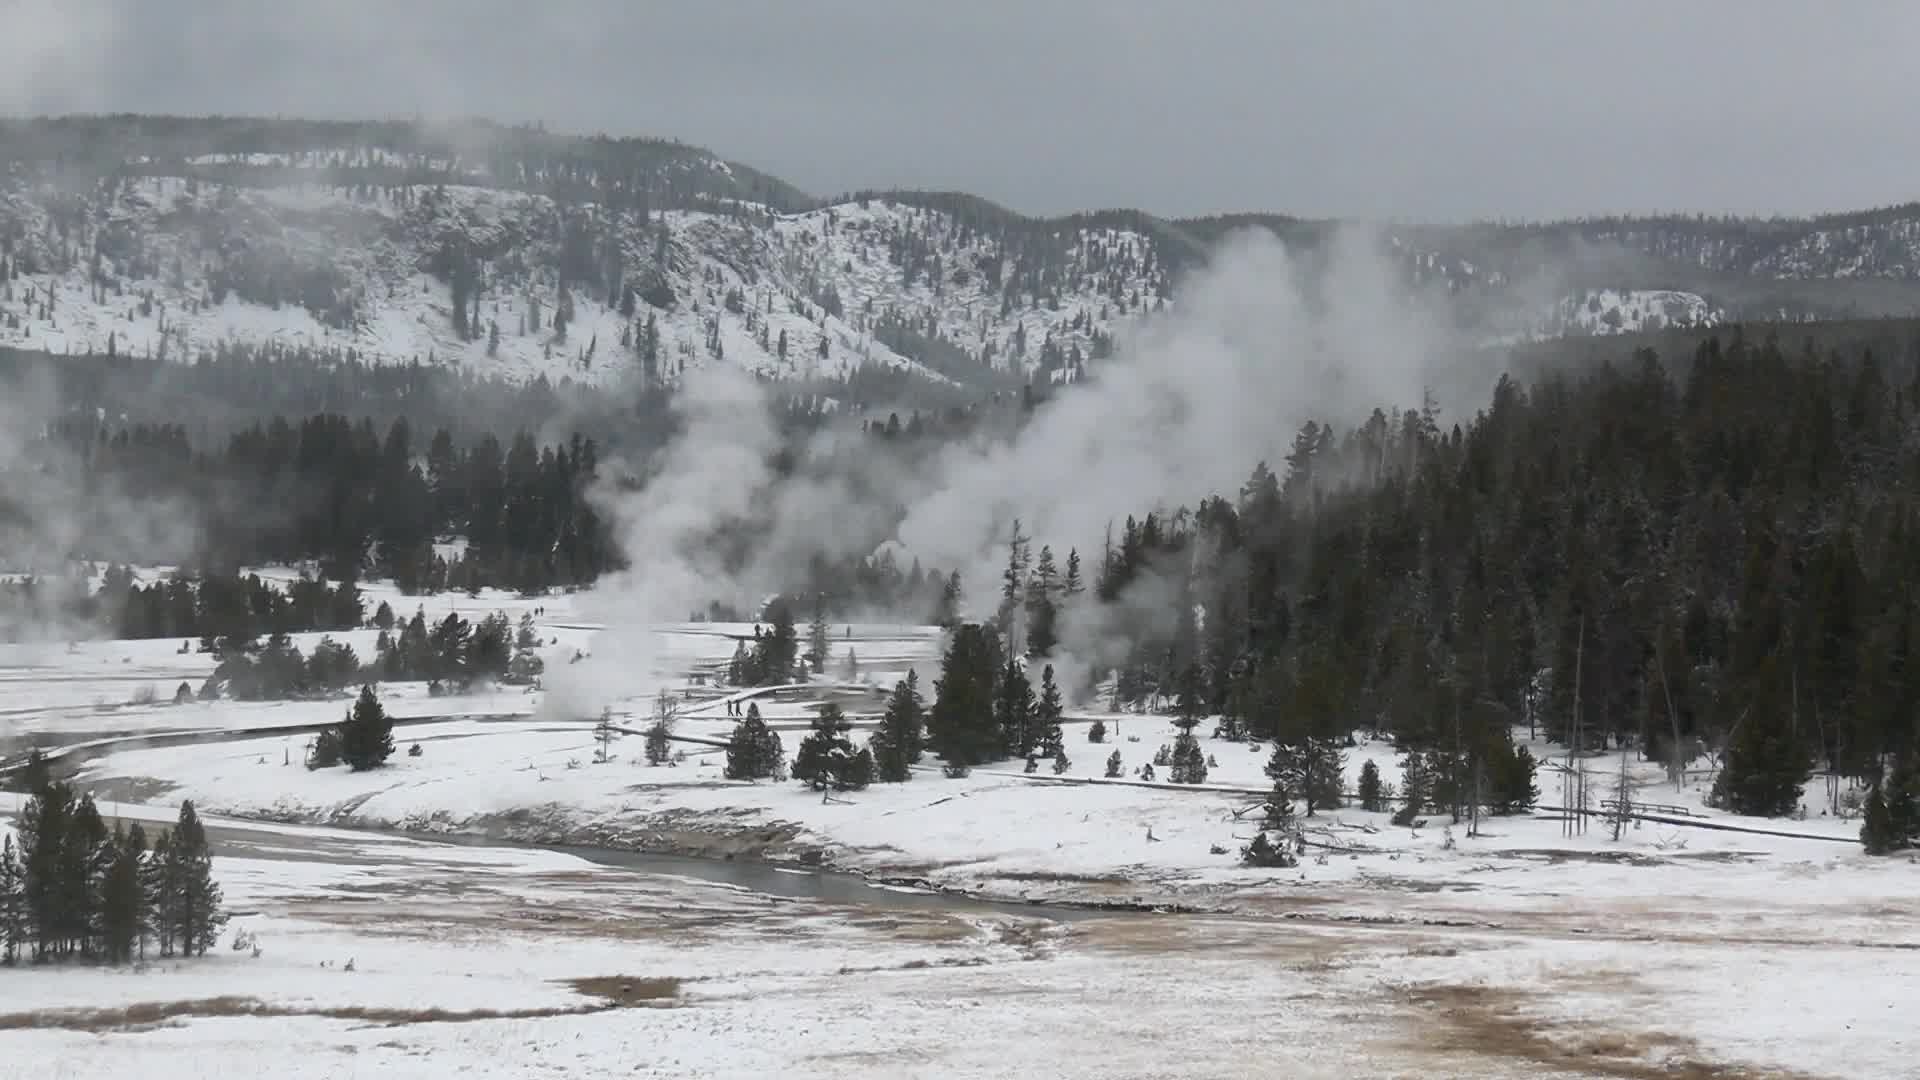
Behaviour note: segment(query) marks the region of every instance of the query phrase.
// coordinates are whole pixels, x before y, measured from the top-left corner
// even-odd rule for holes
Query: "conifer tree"
[[[141,937],[146,918],[145,899],[142,883],[143,844],[138,846],[116,827],[112,844],[113,858],[105,878],[101,906],[101,915],[106,961],[118,964],[130,962]]]
[[[829,659],[829,628],[823,607],[817,606],[809,629],[809,647],[807,653],[808,663],[816,673],[824,672]]]
[[[873,779],[874,757],[865,750],[856,753],[848,736],[851,725],[838,705],[829,702],[820,707],[809,734],[803,739],[796,752],[790,775],[817,790],[846,790],[865,787]]]
[[[25,874],[11,835],[7,834],[0,842],[0,961],[12,966],[17,960],[21,951],[29,942],[29,912],[25,892]]]
[[[1042,755],[1058,758],[1064,755],[1064,742],[1061,726],[1061,720],[1064,709],[1061,692],[1055,682],[1053,665],[1049,664],[1043,668],[1041,693],[1034,709],[1034,718],[1037,731],[1036,748]]]
[[[869,744],[876,762],[876,776],[883,782],[902,782],[910,777],[910,766],[920,760],[924,742],[923,707],[917,687],[917,673],[910,669],[907,678],[897,682],[889,700],[878,729]]]
[[[1336,808],[1340,805],[1344,753],[1330,740],[1310,739],[1303,745],[1286,742],[1276,742],[1264,771],[1266,775],[1277,783],[1284,783],[1289,792],[1297,792],[1310,818],[1316,809]]]
[[[172,840],[169,833],[163,831],[155,840],[152,852],[145,864],[142,883],[151,926],[160,956],[173,956],[181,909],[181,891],[178,879],[179,865],[171,853]]]
[[[1368,759],[1363,765],[1357,782],[1357,792],[1362,810],[1369,812],[1379,812],[1383,810],[1382,783],[1378,767],[1372,759]]]
[[[1057,569],[1051,547],[1043,545],[1038,556],[1033,573],[1026,584],[1025,607],[1027,635],[1027,656],[1042,657],[1051,653],[1057,641],[1056,625],[1060,583]]]
[[[927,733],[929,746],[951,766],[969,767],[1003,756],[1000,731],[995,724],[996,683],[1000,662],[998,642],[990,626],[969,622],[956,628],[943,659],[941,676],[935,683],[935,699],[928,714]]]
[[[1018,658],[1010,651],[998,678],[995,696],[993,718],[999,732],[1001,756],[1025,758],[1033,754],[1039,735],[1036,719],[1037,704],[1031,684]]]
[[[1170,782],[1180,784],[1198,784],[1207,782],[1208,768],[1205,755],[1196,738],[1188,731],[1184,731],[1175,739],[1170,758]]]
[[[782,763],[783,751],[779,736],[764,723],[756,704],[750,704],[744,718],[737,723],[729,738],[726,750],[725,776],[729,779],[750,780],[776,777]]]
[[[1105,777],[1110,778],[1120,778],[1123,774],[1123,761],[1120,751],[1115,749],[1107,759]]]
[[[204,830],[190,801],[184,801],[181,806],[167,854],[174,864],[172,878],[177,889],[174,935],[184,956],[203,955],[218,937],[228,918],[222,908],[222,891],[211,875],[211,856]]]
[[[340,756],[353,771],[366,771],[382,766],[394,751],[391,722],[370,684],[364,686],[356,702],[340,729]]]

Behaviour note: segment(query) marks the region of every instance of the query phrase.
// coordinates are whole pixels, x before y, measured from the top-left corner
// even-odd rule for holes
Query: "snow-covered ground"
[[[415,684],[383,687],[403,752],[374,773],[302,768],[305,735],[256,730],[335,720],[347,702],[130,704],[138,687],[203,678],[211,662],[171,641],[61,644],[0,653],[0,736],[67,741],[190,730],[255,733],[190,744],[97,746],[84,754],[77,780],[112,812],[189,797],[211,814],[811,862],[1002,898],[1177,906],[1208,914],[1073,916],[1033,907],[1032,920],[1067,922],[1045,948],[1022,946],[972,912],[931,945],[921,915],[852,916],[698,881],[673,885],[548,854],[440,846],[290,825],[257,834],[215,830],[239,922],[268,941],[261,959],[233,953],[168,974],[61,972],[14,1009],[245,997],[278,1003],[271,1030],[305,1052],[275,1050],[262,1018],[207,1016],[134,1038],[45,1029],[15,1036],[88,1076],[124,1071],[156,1039],[181,1050],[183,1075],[251,1075],[284,1058],[289,1075],[443,1075],[450,1059],[486,1075],[526,1075],[533,1062],[564,1061],[570,1075],[762,1075],[776,1064],[794,1075],[1189,1075],[1296,1075],[1649,1076],[1710,1063],[1759,1064],[1809,1075],[1900,1076],[1916,1045],[1886,1009],[1920,990],[1920,865],[1861,854],[1854,821],[1829,816],[1817,781],[1805,820],[1743,820],[1703,806],[1708,774],[1692,771],[1678,792],[1653,762],[1625,761],[1636,801],[1676,820],[1629,824],[1617,841],[1602,818],[1573,835],[1545,809],[1560,805],[1559,774],[1541,770],[1542,813],[1405,829],[1350,805],[1307,820],[1308,854],[1294,870],[1243,869],[1237,850],[1252,835],[1268,748],[1208,738],[1210,782],[1202,788],[1103,780],[1106,755],[1118,749],[1129,775],[1174,735],[1165,718],[1075,711],[1064,777],[995,765],[954,781],[928,767],[908,782],[827,799],[794,783],[724,781],[717,742],[732,728],[722,691],[687,676],[723,664],[752,626],[688,624],[655,628],[657,669],[629,678],[607,706],[637,731],[663,688],[680,699],[678,762],[646,766],[637,735],[617,739],[610,763],[594,763],[593,714],[574,716],[521,689],[431,699]],[[831,695],[860,723],[880,710],[879,690],[913,667],[930,698],[941,642],[929,627],[834,626],[834,657],[859,656],[858,679],[752,695],[793,753],[816,700]],[[392,1027],[315,1011],[341,1008],[556,1009],[591,1000],[552,980],[607,974],[688,979],[673,1007]],[[553,679],[596,642],[592,598],[485,595],[428,598],[427,614],[534,611]],[[1362,739],[1347,752],[1349,787],[1367,760],[1398,781],[1392,746]],[[1621,759],[1589,757],[1594,801],[1613,792]],[[1220,986],[1233,985],[1235,1039],[1218,1036]],[[659,931],[667,911],[713,914],[696,929]],[[344,953],[360,958],[352,975],[317,966]],[[1103,745],[1085,739],[1096,715],[1109,729]],[[374,586],[368,601],[414,607]]]
[[[355,192],[325,182],[325,161],[288,160],[294,179],[274,187],[229,187],[172,176],[141,176],[89,194],[96,219],[143,259],[104,258],[97,269],[112,288],[97,287],[92,263],[43,245],[55,203],[73,194],[31,187],[0,191],[0,221],[16,221],[41,270],[20,273],[0,297],[0,345],[56,352],[107,352],[186,359],[225,343],[353,351],[373,361],[430,361],[521,382],[541,377],[598,385],[618,385],[642,368],[633,329],[655,319],[663,375],[726,363],[768,378],[836,377],[866,364],[911,371],[937,383],[953,381],[885,345],[879,327],[889,317],[983,360],[991,346],[997,368],[1022,371],[1037,367],[1044,341],[1088,355],[1096,332],[1111,332],[1126,322],[1116,297],[1152,299],[1157,287],[1142,267],[1152,243],[1143,234],[1117,229],[1078,229],[1064,256],[1077,275],[1050,298],[1021,294],[1004,310],[1000,289],[981,268],[1013,254],[998,237],[967,233],[947,214],[884,200],[852,202],[784,216],[750,205],[745,216],[695,210],[663,211],[644,221],[594,208],[609,243],[617,244],[636,288],[650,275],[673,294],[623,315],[619,297],[574,285],[572,322],[561,334],[551,325],[561,289],[550,262],[560,242],[562,209],[546,196],[471,184],[439,184]],[[328,276],[359,304],[353,325],[331,325],[291,297],[272,305],[216,292],[212,282],[227,253],[204,239],[198,224],[211,219],[277,257]],[[455,331],[449,281],[423,271],[448,235],[458,232],[484,254],[477,290],[479,326],[467,340]],[[907,278],[897,252],[910,236],[932,246],[935,269]]]
[[[600,866],[557,853],[435,844],[310,827],[249,825],[210,818],[216,869],[234,916],[227,934],[259,945],[121,970],[28,968],[0,972],[0,1047],[17,1075],[104,1079],[162,1065],[166,1077],[530,1077],[801,1077],[1625,1077],[1730,1075],[1903,1076],[1915,1043],[1898,1010],[1914,990],[1911,961],[1896,951],[1670,937],[1653,921],[1640,939],[1476,929],[1320,925],[1240,916],[1094,915],[1063,920],[869,897],[837,902],[772,895],[724,883]],[[120,816],[166,818],[165,808],[117,807]]]

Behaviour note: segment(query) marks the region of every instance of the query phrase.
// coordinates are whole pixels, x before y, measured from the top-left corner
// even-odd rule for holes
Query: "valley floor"
[[[606,703],[637,732],[662,686],[681,696],[679,762],[647,767],[636,735],[615,741],[612,762],[594,763],[593,721],[523,691],[430,699],[419,686],[383,687],[402,752],[374,773],[301,767],[312,725],[338,720],[347,703],[137,705],[139,686],[203,679],[212,662],[166,641],[0,649],[0,734],[15,743],[113,740],[78,752],[79,778],[109,816],[153,814],[184,796],[220,816],[214,839],[237,929],[258,936],[263,948],[130,972],[0,972],[0,1058],[61,1062],[60,1077],[125,1074],[157,1040],[178,1051],[178,1076],[500,1075],[843,1076],[1665,1076],[1903,1076],[1920,1047],[1900,1015],[1920,993],[1920,866],[1860,854],[1855,824],[1812,809],[1801,822],[1736,819],[1703,807],[1704,774],[1675,791],[1651,764],[1625,763],[1637,802],[1676,808],[1613,834],[1602,818],[1570,837],[1563,821],[1529,815],[1407,829],[1353,808],[1321,812],[1308,822],[1309,855],[1291,871],[1239,867],[1264,787],[1265,748],[1208,740],[1215,763],[1205,789],[1101,782],[1106,756],[1118,748],[1130,773],[1173,736],[1162,718],[1107,715],[1108,743],[1086,742],[1087,713],[1070,726],[1067,775],[1026,777],[1014,763],[952,781],[935,772],[827,800],[797,784],[726,782],[715,746],[734,723],[721,697],[686,676],[724,663],[745,628],[698,624],[660,630],[656,670]],[[324,825],[450,833],[818,864],[998,898],[1187,908],[1186,914],[930,905],[925,898],[828,900],[597,865],[551,851],[445,845]],[[930,690],[939,642],[924,627],[836,627],[835,649],[857,649],[862,675],[832,692],[858,722],[909,666]],[[541,602],[551,685],[594,639],[591,620],[564,599]],[[792,755],[821,687],[756,696]],[[428,603],[519,614],[534,603],[488,595]],[[1350,774],[1369,759],[1396,780],[1391,747],[1361,742],[1348,753]],[[1610,795],[1621,761],[1587,762]],[[1559,805],[1558,774],[1541,771],[1542,804]]]

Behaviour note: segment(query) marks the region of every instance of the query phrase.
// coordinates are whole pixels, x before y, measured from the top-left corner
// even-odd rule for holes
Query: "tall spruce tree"
[[[1054,667],[1050,663],[1043,668],[1040,694],[1034,709],[1034,721],[1036,730],[1035,749],[1041,755],[1052,758],[1058,758],[1064,755],[1064,743],[1061,725],[1064,707],[1061,691],[1055,681]]]
[[[830,702],[820,706],[809,734],[803,739],[795,755],[790,775],[817,790],[845,790],[863,788],[871,782],[874,770],[874,759],[866,749],[855,751],[848,736],[851,725],[838,705]]]
[[[1031,683],[1019,658],[1010,653],[1000,671],[994,699],[993,718],[999,733],[1001,756],[1025,758],[1033,755],[1040,733],[1036,717],[1037,704]]]
[[[21,953],[30,943],[29,933],[30,921],[25,889],[25,872],[10,833],[0,839],[0,962],[10,965],[16,963]]]
[[[912,765],[920,760],[925,740],[924,725],[924,707],[918,690],[917,672],[910,669],[906,678],[897,682],[889,699],[879,726],[869,743],[875,759],[877,778],[883,782],[901,782],[910,778]]]
[[[746,715],[736,725],[728,740],[724,774],[728,779],[751,780],[776,777],[782,765],[783,749],[778,735],[765,724],[756,704],[750,703]]]
[[[175,937],[184,956],[203,955],[216,940],[228,917],[222,908],[222,891],[211,875],[211,855],[205,832],[191,801],[183,801],[172,833],[168,854],[175,866],[173,879],[178,890]]]
[[[366,771],[382,766],[394,751],[392,724],[371,685],[365,685],[340,730],[340,755],[353,771]]]
[[[984,763],[1001,755],[1001,734],[995,723],[995,692],[1000,664],[999,641],[990,626],[971,622],[956,628],[943,658],[941,677],[935,681],[935,700],[928,714],[927,733],[929,747],[951,766],[964,767]]]

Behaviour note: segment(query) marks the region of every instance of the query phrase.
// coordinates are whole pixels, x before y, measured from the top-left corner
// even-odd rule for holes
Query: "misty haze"
[[[0,19],[0,1074],[25,1077],[1123,1077],[1898,1078],[1920,1075],[1911,1011],[1920,904],[1920,223],[1905,116],[1911,9],[1757,4],[1205,6],[981,3],[953,13],[862,5],[360,4],[15,0]]]

